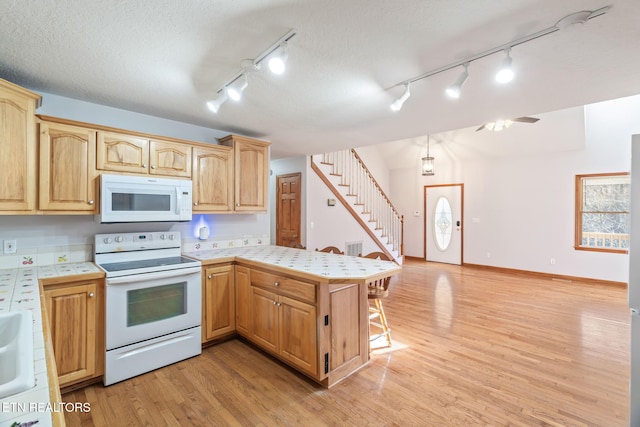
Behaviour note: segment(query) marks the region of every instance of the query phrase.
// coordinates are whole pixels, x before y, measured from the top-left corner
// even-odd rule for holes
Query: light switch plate
[[[13,254],[17,253],[17,241],[15,240],[4,240],[4,254]]]

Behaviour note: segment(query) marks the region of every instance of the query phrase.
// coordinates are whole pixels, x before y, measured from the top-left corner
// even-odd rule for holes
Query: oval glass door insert
[[[441,251],[445,251],[449,246],[451,242],[452,232],[452,223],[453,225],[451,205],[445,196],[441,196],[437,201],[433,219],[434,228],[434,232],[433,234],[436,247]]]

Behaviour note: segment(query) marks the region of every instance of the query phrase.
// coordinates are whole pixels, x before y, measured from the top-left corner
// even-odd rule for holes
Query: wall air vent
[[[364,242],[361,241],[357,242],[347,242],[346,244],[345,251],[345,255],[350,256],[361,256],[362,254],[363,243]]]

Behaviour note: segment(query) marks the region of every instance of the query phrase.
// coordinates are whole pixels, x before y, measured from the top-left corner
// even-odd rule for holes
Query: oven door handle
[[[160,272],[145,273],[139,274],[108,278],[106,280],[106,285],[115,285],[128,284],[137,282],[168,278],[188,275],[201,272],[201,267],[189,267],[180,269],[160,271]]]

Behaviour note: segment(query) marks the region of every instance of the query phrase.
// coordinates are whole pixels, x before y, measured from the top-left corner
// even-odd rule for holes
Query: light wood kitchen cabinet
[[[42,121],[39,124],[40,144],[39,209],[45,211],[61,211],[73,213],[81,213],[94,214],[98,212],[97,185],[97,176],[95,166],[96,131],[91,129]]]
[[[150,174],[156,175],[191,178],[192,174],[192,147],[186,144],[163,141],[152,140],[150,142],[149,164],[150,162]]]
[[[192,187],[193,212],[231,212],[233,208],[233,150],[225,146],[213,145],[209,147],[197,146],[193,148],[193,164]]]
[[[235,304],[236,310],[236,329],[237,333],[248,338],[251,333],[251,293],[250,270],[249,268],[241,266],[235,266],[235,274],[236,296]]]
[[[302,300],[311,300],[311,288],[315,296],[315,285],[255,270],[252,270],[251,279],[252,283],[251,292],[251,310],[252,318],[250,339],[259,346],[279,357],[288,363],[314,377],[319,378],[318,365],[317,320],[315,303],[309,303]],[[295,299],[290,296],[295,296],[301,299]]]
[[[239,212],[267,212],[269,161],[269,143],[235,135],[230,135],[219,140],[220,144],[234,147],[234,211]]]
[[[36,189],[37,161],[35,111],[41,100],[40,96],[0,78],[0,172],[0,214],[16,214],[33,212],[36,207]]]
[[[97,137],[97,169],[109,171],[179,177],[191,177],[192,146],[182,143],[149,139],[144,137],[112,132],[106,132],[100,131]]]
[[[235,331],[235,292],[234,269],[233,265],[227,265],[205,268],[203,268],[203,337],[203,342],[222,337],[231,334]]]
[[[97,141],[97,169],[101,170],[148,174],[149,150],[149,140],[145,138],[116,133],[106,132],[100,132]]]
[[[60,386],[63,387],[103,375],[103,362],[104,342],[102,338],[104,331],[100,329],[103,322],[98,321],[103,315],[101,308],[103,304],[102,292],[103,288],[98,281],[83,281],[67,284],[44,286],[45,305],[49,321],[53,349]]]

